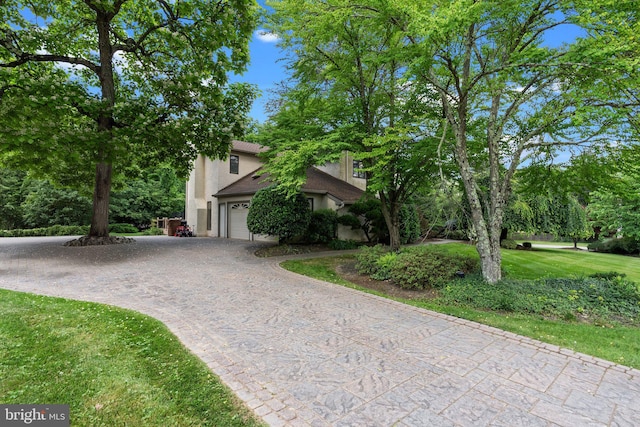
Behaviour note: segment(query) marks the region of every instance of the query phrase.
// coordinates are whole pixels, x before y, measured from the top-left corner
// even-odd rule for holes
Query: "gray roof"
[[[310,167],[307,171],[307,180],[300,190],[308,194],[325,194],[347,204],[352,204],[358,200],[364,193],[364,191],[346,182],[332,176],[314,167]],[[270,175],[266,173],[258,176],[260,170],[258,169],[226,187],[222,189],[213,196],[218,197],[226,197],[244,195],[253,195],[259,190],[273,184]]]
[[[232,151],[253,154],[257,154],[265,151],[269,148],[258,144],[243,141],[233,140],[232,143]]]

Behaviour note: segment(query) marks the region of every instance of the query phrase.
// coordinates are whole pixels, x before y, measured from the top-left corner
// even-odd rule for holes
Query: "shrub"
[[[390,250],[382,245],[376,245],[371,247],[367,246],[362,247],[356,255],[356,268],[359,273],[371,275],[376,273],[378,268],[377,262],[380,257]]]
[[[370,277],[376,280],[387,280],[391,278],[391,273],[393,269],[398,257],[397,253],[393,252],[387,252],[378,258],[376,262],[375,261],[376,266],[375,271]]]
[[[143,235],[163,235],[164,233],[163,229],[155,227],[150,227],[143,232]]]
[[[342,225],[350,227],[355,230],[360,229],[361,229],[362,224],[359,218],[356,216],[352,214],[345,214],[337,217],[337,222]]]
[[[414,205],[403,205],[400,211],[400,238],[402,244],[407,244],[415,242],[420,236],[421,231],[419,215]]]
[[[522,244],[523,248],[527,250],[531,250],[532,248],[532,244],[529,242],[523,242]]]
[[[117,223],[113,224],[109,224],[109,232],[112,233],[137,233],[138,231],[137,227],[133,225],[125,223]]]
[[[56,236],[79,235],[86,235],[89,231],[89,226],[69,226],[57,225],[52,227],[40,228],[6,230],[0,231],[0,237],[11,237],[44,236]]]
[[[595,241],[588,244],[587,247],[589,251],[601,252],[603,247],[603,241],[598,241],[600,240],[596,241]]]
[[[622,238],[609,239],[602,241],[596,241],[588,244],[588,249],[593,251],[625,255],[637,254],[640,250],[640,242],[633,238],[629,237],[624,237]]]
[[[316,211],[311,212],[311,218],[306,232],[304,238],[304,240],[310,243],[326,243],[332,241],[337,236],[338,217],[336,212],[330,209],[321,209]]]
[[[608,280],[610,281],[614,280],[618,278],[622,278],[626,277],[626,273],[620,273],[612,271],[610,272],[597,272],[589,275],[588,277],[592,278]]]
[[[287,196],[286,192],[276,186],[271,186],[258,191],[252,199],[247,219],[248,228],[252,233],[278,236],[281,241],[285,241],[297,236],[302,236],[306,231],[310,221],[310,213],[308,201],[303,194],[298,193],[291,197]]]
[[[636,284],[620,277],[609,279],[587,277],[583,278],[551,278],[535,280],[505,280],[495,284],[489,284],[480,279],[452,281],[439,292],[443,303],[471,306],[475,308],[535,314],[564,319],[588,318],[617,320],[624,318],[637,323],[640,315],[640,292]]]
[[[518,246],[516,241],[511,239],[503,239],[500,244],[502,248],[507,249],[512,249],[510,250],[517,249],[517,245]]]
[[[462,271],[467,274],[475,272],[479,268],[477,259],[459,254],[453,254],[434,246],[419,246],[402,249],[391,268],[390,277],[399,287],[410,289],[440,288],[453,279],[458,271]]]

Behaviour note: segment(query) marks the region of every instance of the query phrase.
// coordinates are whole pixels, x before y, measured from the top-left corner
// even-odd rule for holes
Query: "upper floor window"
[[[239,174],[239,156],[235,155],[231,155],[230,158],[230,173],[233,174]]]
[[[352,176],[358,178],[366,178],[366,173],[363,169],[364,165],[362,161],[354,160],[353,161],[353,167]]]

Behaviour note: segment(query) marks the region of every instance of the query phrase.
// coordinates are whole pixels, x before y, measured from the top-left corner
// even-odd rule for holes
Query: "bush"
[[[109,227],[109,232],[112,233],[136,233],[139,231],[137,227],[133,225],[125,223],[118,223],[114,224],[110,224]]]
[[[303,194],[298,193],[291,197],[287,196],[286,192],[276,186],[271,186],[258,191],[252,199],[247,219],[247,224],[250,231],[256,234],[264,234],[272,236],[278,236],[281,241],[285,241],[297,236],[303,236],[309,224],[311,215],[307,198]]]
[[[420,237],[421,231],[419,215],[414,205],[403,205],[400,211],[400,234],[401,244],[407,244],[415,242]]]
[[[356,268],[359,273],[371,275],[376,274],[378,267],[377,261],[380,257],[389,252],[388,248],[387,248],[382,245],[376,245],[371,247],[367,246],[362,247],[356,255]]]
[[[392,269],[393,269],[396,263],[398,256],[398,254],[394,252],[387,252],[378,258],[375,263],[376,265],[375,272],[370,275],[371,278],[375,280],[387,280],[391,278]]]
[[[360,229],[361,229],[362,225],[360,219],[356,216],[352,214],[345,214],[337,217],[337,220],[339,224],[350,227],[355,230]]]
[[[0,237],[20,237],[43,236],[58,236],[81,235],[86,235],[89,231],[89,226],[71,226],[55,225],[55,226],[43,228],[22,229],[4,230],[0,231]]]
[[[310,243],[327,243],[333,240],[337,236],[338,217],[337,213],[330,209],[321,209],[316,211],[311,212],[311,218],[306,232],[304,238],[304,240]]]
[[[510,250],[517,249],[518,245],[516,241],[511,239],[505,239],[501,241],[500,246],[505,249],[512,249]]]
[[[599,272],[591,274],[588,277],[592,278],[608,280],[610,281],[614,280],[618,278],[622,278],[626,277],[626,273],[620,273],[612,271],[610,272]]]
[[[477,271],[479,267],[478,260],[468,256],[450,253],[435,246],[417,246],[403,249],[398,255],[390,271],[390,277],[398,286],[408,289],[424,289],[441,287],[456,277],[456,272],[461,271],[467,274]]]
[[[633,238],[629,237],[624,237],[622,238],[617,238],[600,241],[596,241],[588,244],[588,249],[593,251],[625,255],[637,254],[640,250],[640,242]]]
[[[143,232],[143,235],[147,236],[150,235],[154,236],[155,235],[163,235],[164,233],[163,229],[155,227],[150,227]]]
[[[637,323],[640,317],[640,292],[636,284],[617,276],[609,279],[591,277],[577,278],[551,278],[536,280],[507,280],[491,285],[480,279],[453,281],[441,290],[440,295],[444,304],[453,304],[470,306],[474,308],[534,314],[564,319],[586,318],[618,320],[622,318]]]

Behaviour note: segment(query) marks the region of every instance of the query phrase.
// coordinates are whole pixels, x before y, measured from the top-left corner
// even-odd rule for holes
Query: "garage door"
[[[229,208],[228,223],[229,238],[248,240],[250,240],[250,233],[247,226],[247,218],[250,204],[248,200],[245,202],[234,202],[228,204]]]

